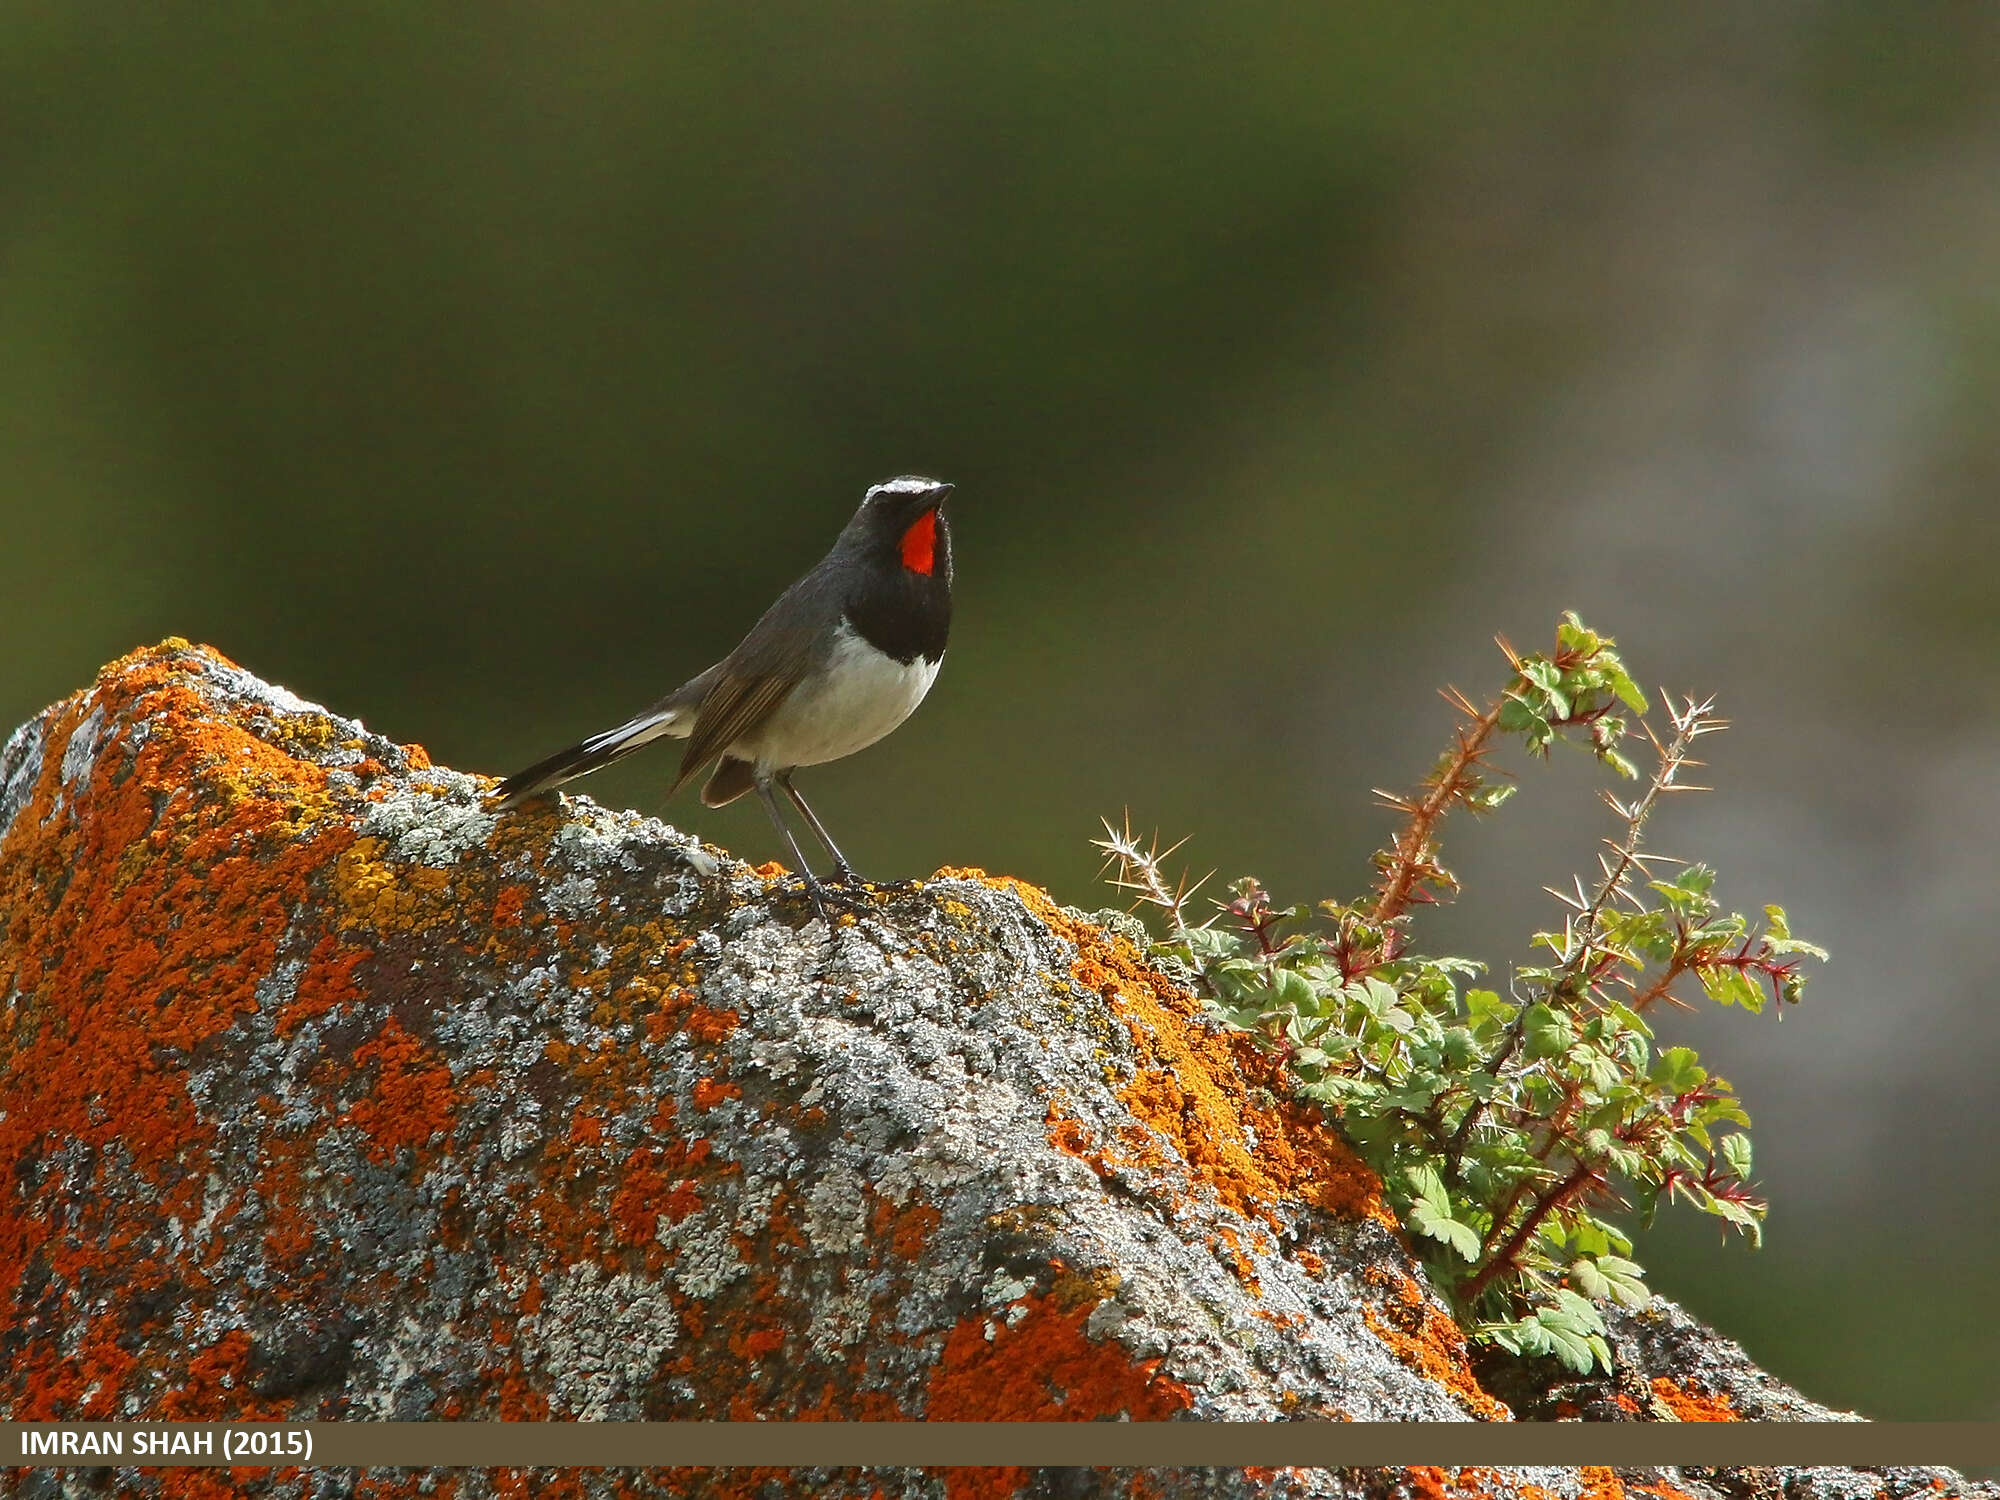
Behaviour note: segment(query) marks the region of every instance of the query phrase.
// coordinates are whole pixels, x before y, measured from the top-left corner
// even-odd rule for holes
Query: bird
[[[952,611],[953,558],[946,504],[955,487],[937,480],[907,474],[871,486],[825,557],[788,587],[726,656],[624,723],[578,742],[500,781],[491,804],[495,811],[508,811],[665,737],[687,741],[668,798],[706,770],[701,801],[716,808],[754,791],[791,851],[816,910],[826,916],[826,894],[780,809],[776,794],[783,791],[829,854],[835,879],[846,885],[861,879],[792,780],[796,770],[845,758],[879,741],[905,721],[925,698],[944,659]]]

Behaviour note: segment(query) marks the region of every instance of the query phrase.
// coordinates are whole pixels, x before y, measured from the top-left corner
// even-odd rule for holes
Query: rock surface
[[[264,683],[207,650],[172,641],[125,659],[18,731],[0,752],[0,1385],[10,1418],[368,1419],[1509,1419],[1398,1238],[1373,1179],[1324,1121],[1290,1104],[1266,1060],[1203,1024],[1198,1006],[1116,934],[1029,887],[964,871],[874,891],[829,927],[776,867],[751,869],[659,822],[574,799],[497,818],[482,807],[484,785]],[[1529,1415],[1564,1400],[1614,1416],[1831,1418],[1664,1303],[1619,1325],[1625,1385],[1563,1388],[1518,1367],[1489,1383]],[[1055,1482],[1033,1471],[684,1474],[667,1489],[1007,1496]],[[1380,1493],[1409,1475],[1307,1470],[1088,1474],[1090,1493]],[[1436,1494],[1609,1495],[1610,1471],[1422,1471]],[[1934,1471],[1808,1471],[1791,1494],[1934,1492]],[[264,1470],[247,1481],[277,1493],[318,1493],[325,1476]],[[1686,1493],[1730,1492],[1728,1478],[1675,1476]],[[463,1472],[459,1492],[486,1494],[494,1480]]]

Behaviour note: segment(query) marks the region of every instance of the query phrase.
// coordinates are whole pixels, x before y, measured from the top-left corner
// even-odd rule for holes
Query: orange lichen
[[[126,1247],[157,1240],[169,1218],[196,1223],[214,1135],[187,1093],[185,1059],[258,1008],[257,983],[276,968],[277,948],[313,877],[352,837],[336,814],[325,773],[214,714],[192,677],[205,665],[180,641],[108,666],[93,690],[57,707],[44,722],[42,768],[0,848],[0,990],[16,993],[0,1038],[0,1161],[24,1162],[69,1145],[88,1148],[98,1179],[73,1185],[67,1233],[51,1243],[46,1199],[13,1191],[0,1198],[0,1328],[18,1325],[23,1272],[32,1257],[44,1254],[67,1298],[83,1277],[134,1272]],[[68,1415],[84,1392],[113,1388],[123,1372],[101,1346],[67,1383],[62,1360],[17,1384],[17,1414]],[[77,745],[79,734],[97,737],[93,755]]]
[[[1653,1377],[1651,1384],[1654,1394],[1682,1422],[1734,1422],[1742,1419],[1728,1395],[1720,1392],[1709,1394],[1680,1385],[1665,1377]]]
[[[746,1361],[753,1362],[781,1349],[786,1342],[787,1334],[783,1326],[768,1325],[752,1330],[734,1333],[730,1337],[730,1351]]]
[[[1245,1252],[1240,1238],[1233,1228],[1224,1226],[1217,1231],[1213,1245],[1233,1270],[1238,1279],[1253,1296],[1262,1296],[1261,1287],[1255,1271],[1255,1264]]]
[[[523,912],[532,896],[530,888],[524,885],[516,884],[503,888],[495,899],[491,921],[496,928],[505,928],[519,925],[523,918]]]
[[[491,1067],[454,1081],[428,1039],[432,979],[407,979],[426,965],[377,961],[385,944],[352,940],[358,929],[398,942],[437,929],[435,941],[516,962],[549,939],[530,922],[532,886],[495,887],[491,865],[415,866],[354,831],[360,815],[388,789],[384,752],[347,766],[337,782],[306,753],[361,746],[324,715],[216,696],[214,656],[175,641],[109,666],[92,692],[60,705],[42,721],[42,765],[0,851],[0,991],[17,995],[0,1030],[0,1161],[46,1160],[52,1146],[82,1147],[97,1176],[0,1197],[0,1328],[70,1323],[85,1330],[67,1353],[38,1340],[12,1358],[7,1387],[17,1415],[50,1418],[111,1411],[135,1379],[154,1398],[241,1415],[249,1400],[229,1343],[206,1353],[169,1341],[141,1360],[130,1351],[162,1336],[142,1298],[100,1317],[82,1309],[103,1287],[201,1289],[244,1212],[276,1277],[266,1294],[281,1302],[314,1295],[322,1217],[311,1209],[326,1132],[347,1127],[368,1160],[445,1150],[465,1102],[495,1087]],[[551,1048],[582,1092],[571,1131],[544,1144],[545,1179],[510,1190],[538,1249],[555,1260],[662,1261],[654,1230],[700,1207],[699,1182],[738,1169],[709,1159],[707,1143],[675,1140],[601,1194],[603,1125],[646,1075],[638,1048]],[[265,985],[289,973],[297,979],[270,1015],[277,1036],[375,1011],[368,1030],[313,1051],[298,1082],[344,1106],[300,1127],[270,1091],[252,1101],[264,1119],[255,1192],[208,1202],[215,1126],[188,1093],[189,1059],[271,999]],[[655,918],[617,933],[611,968],[632,981],[602,1008],[605,1027],[645,1022],[662,994],[669,1025],[691,1006],[690,942]],[[546,1416],[519,1367],[494,1371],[489,1404],[464,1415]],[[499,826],[493,847],[538,861],[553,821],[525,817]],[[470,1225],[457,1189],[438,1218],[442,1242],[463,1248]],[[700,1041],[723,1040],[737,1018],[716,1011],[690,1017]],[[280,963],[280,943],[302,937],[301,963]],[[610,971],[574,981],[611,993]],[[673,1131],[670,1098],[653,1122]],[[25,1309],[23,1285],[42,1288]]]
[[[680,1222],[701,1208],[700,1192],[693,1175],[710,1156],[710,1143],[704,1139],[692,1142],[672,1141],[662,1148],[642,1147],[631,1152],[624,1164],[620,1185],[612,1200],[608,1214],[617,1240],[630,1245],[647,1245],[656,1239],[659,1220],[663,1217],[671,1224]]]
[[[1577,1500],[1623,1500],[1625,1492],[1623,1485],[1612,1468],[1600,1466],[1582,1466],[1579,1471],[1582,1486]]]
[[[354,1124],[372,1139],[366,1154],[378,1164],[389,1162],[401,1148],[421,1149],[435,1139],[449,1136],[454,1123],[450,1072],[427,1047],[391,1016],[374,1038],[355,1051],[354,1060],[359,1068],[374,1064],[377,1070],[374,1091],[350,1106],[341,1123]]]
[[[1304,1202],[1344,1215],[1369,1217],[1394,1226],[1377,1179],[1314,1110],[1290,1101],[1276,1061],[1258,1051],[1246,1038],[1212,1032],[1199,1023],[1200,1002],[1151,967],[1127,940],[1062,911],[1043,890],[1008,877],[989,877],[982,870],[940,869],[937,878],[971,879],[1016,894],[1036,918],[1073,945],[1078,955],[1071,972],[1078,983],[1100,996],[1127,1026],[1141,1063],[1119,1096],[1128,1109],[1170,1145],[1198,1182],[1207,1186],[1224,1206],[1280,1227],[1282,1204]],[[1073,1155],[1097,1154],[1095,1165],[1135,1163],[1128,1146],[1085,1147],[1085,1134],[1051,1114],[1051,1142]],[[1262,1089],[1270,1103],[1253,1098],[1252,1089]]]
[[[310,1140],[299,1135],[275,1132],[266,1138],[258,1173],[258,1190],[264,1209],[263,1252],[278,1275],[274,1282],[274,1293],[281,1301],[293,1300],[304,1285],[297,1275],[307,1269],[320,1229],[320,1219],[307,1209],[306,1164],[313,1148]],[[267,1117],[277,1120],[283,1113],[276,1100],[267,1099],[261,1104]]]
[[[372,956],[372,950],[347,946],[339,936],[328,935],[315,946],[299,979],[293,999],[278,1013],[274,1025],[279,1037],[290,1036],[303,1023],[326,1014],[344,1003],[360,996],[353,972],[363,961]]]
[[[1082,1330],[1094,1302],[1087,1299],[1064,1311],[1051,1299],[1032,1296],[1018,1302],[1004,1315],[970,1317],[954,1327],[929,1381],[926,1421],[1011,1421],[1088,1420],[1123,1417],[1136,1421],[1165,1420],[1192,1405],[1192,1394],[1184,1385],[1158,1373],[1158,1359],[1136,1360],[1116,1342],[1093,1343]],[[1024,1484],[1032,1471],[1023,1468],[945,1470],[948,1500],[1005,1500]]]
[[[281,1419],[285,1414],[281,1406],[256,1399],[248,1389],[250,1339],[243,1330],[233,1330],[188,1358],[186,1384],[162,1397],[156,1407],[158,1417],[171,1421],[262,1420]]]
[[[697,1040],[712,1044],[726,1040],[740,1025],[740,1015],[734,1010],[717,1010],[695,1004],[688,1010],[682,1026],[683,1031]]]
[[[1045,1115],[1049,1140],[1060,1151],[1083,1160],[1090,1165],[1102,1176],[1110,1174],[1111,1167],[1105,1155],[1091,1148],[1092,1135],[1088,1127],[1081,1121],[1064,1113],[1060,1102],[1052,1099],[1047,1106]]]
[[[698,1079],[692,1092],[693,1103],[698,1110],[707,1111],[727,1100],[740,1099],[742,1095],[741,1087],[733,1082],[720,1082],[711,1076]]]
[[[885,1242],[896,1256],[912,1260],[918,1257],[941,1221],[941,1212],[930,1204],[917,1200],[899,1211],[892,1201],[885,1199],[877,1203],[871,1222],[872,1233],[878,1242]]]
[[[1371,1267],[1362,1274],[1366,1282],[1390,1293],[1380,1308],[1364,1304],[1361,1311],[1368,1326],[1402,1362],[1453,1393],[1477,1416],[1490,1420],[1509,1420],[1512,1414],[1504,1404],[1482,1389],[1469,1365],[1464,1334],[1424,1293],[1413,1279]]]

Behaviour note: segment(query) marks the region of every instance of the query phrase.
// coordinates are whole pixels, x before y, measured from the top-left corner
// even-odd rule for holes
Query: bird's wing
[[[683,702],[700,691],[699,706],[671,795],[735,742],[755,732],[813,668],[823,649],[819,626],[838,618],[838,578],[832,554],[792,584],[765,612],[737,646],[725,659],[679,691]]]
[[[735,741],[757,730],[800,681],[796,673],[741,675],[726,673],[719,675],[700,706],[676,780],[668,793],[669,797]]]

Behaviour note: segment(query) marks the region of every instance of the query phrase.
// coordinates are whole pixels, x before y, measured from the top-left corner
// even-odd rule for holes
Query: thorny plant
[[[1826,952],[1792,936],[1783,909],[1766,905],[1761,925],[1722,911],[1712,894],[1713,871],[1641,849],[1649,818],[1667,794],[1702,790],[1683,781],[1696,740],[1726,727],[1709,702],[1667,702],[1661,732],[1645,720],[1650,707],[1608,639],[1565,614],[1552,654],[1520,656],[1502,642],[1513,676],[1484,709],[1453,689],[1444,694],[1462,716],[1452,745],[1413,794],[1378,794],[1403,819],[1363,899],[1278,907],[1254,877],[1237,880],[1204,921],[1191,916],[1196,885],[1165,876],[1166,851],[1108,823],[1102,847],[1114,884],[1164,913],[1166,933],[1154,952],[1185,963],[1219,1018],[1279,1055],[1298,1093],[1329,1108],[1380,1178],[1432,1274],[1474,1333],[1520,1355],[1553,1355],[1578,1372],[1611,1365],[1597,1300],[1641,1307],[1649,1297],[1629,1239],[1608,1216],[1633,1206],[1648,1224],[1662,1201],[1681,1200],[1758,1243],[1767,1204],[1752,1194],[1749,1120],[1726,1081],[1705,1071],[1689,1047],[1656,1048],[1647,1013],[1695,994],[1755,1012],[1800,1000],[1802,958]],[[1558,737],[1578,739],[1619,776],[1644,783],[1630,799],[1601,793],[1616,822],[1591,881],[1551,893],[1565,906],[1562,928],[1533,934],[1538,963],[1513,969],[1508,996],[1469,984],[1485,967],[1468,959],[1423,957],[1410,949],[1413,914],[1455,893],[1459,883],[1438,861],[1438,825],[1454,807],[1489,814],[1515,790],[1487,758],[1510,735],[1541,757]],[[1653,766],[1644,776],[1619,747],[1642,737]]]

